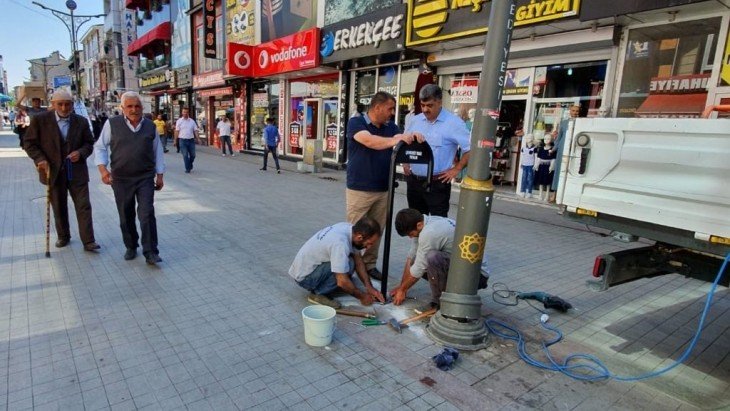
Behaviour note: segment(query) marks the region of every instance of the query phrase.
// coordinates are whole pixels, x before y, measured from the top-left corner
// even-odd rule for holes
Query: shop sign
[[[217,58],[216,43],[217,43],[216,34],[216,13],[215,0],[204,0],[203,10],[204,42],[204,56],[207,58]]]
[[[529,86],[532,69],[515,69],[507,70],[506,75],[505,84],[503,90],[503,95],[525,95],[529,93]]]
[[[253,77],[253,64],[254,46],[239,43],[229,42],[227,45],[227,54],[228,58],[226,64],[226,70],[228,74],[246,77]]]
[[[170,81],[164,72],[159,73],[144,77],[139,78],[139,87],[143,89],[150,88],[164,84],[165,86]]]
[[[299,147],[299,140],[301,136],[301,124],[295,120],[294,122],[290,123],[289,128],[289,143],[290,147],[295,148]]]
[[[135,12],[125,9],[124,14],[123,43],[123,48],[124,70],[130,73],[134,73],[137,69],[138,57],[127,55],[128,46],[137,39],[136,32],[136,17]]]
[[[247,44],[255,44],[255,12],[254,8],[256,0],[225,0],[226,6],[226,41]]]
[[[452,104],[462,104],[477,103],[478,87],[479,78],[462,78],[464,79],[453,80],[451,85],[450,94]]]
[[[340,82],[341,86],[338,96],[338,117],[339,131],[338,138],[344,146],[346,124],[348,120],[348,91],[350,87],[350,77],[348,73],[340,71]]]
[[[650,94],[677,94],[690,93],[707,92],[707,88],[710,75],[709,73],[705,74],[701,74],[667,77],[655,77],[651,79],[649,87]]]
[[[177,86],[177,72],[174,70],[167,70],[166,75],[168,76],[169,80],[169,87],[172,88],[176,88]]]
[[[322,28],[322,34],[320,52],[323,63],[342,61],[403,50],[406,8],[405,4],[401,4],[395,7],[379,11],[328,26]]]
[[[338,82],[325,82],[321,83],[306,83],[307,95],[312,96],[318,96],[327,97],[337,95],[339,92],[340,86]]]
[[[191,72],[190,66],[186,66],[181,68],[175,69],[175,79],[176,85],[174,86],[180,88],[189,87],[192,85]]]
[[[338,140],[337,124],[331,123],[326,126],[325,133],[326,138],[325,145],[325,151],[336,152],[337,148],[337,138]]]
[[[694,3],[698,3],[707,0],[613,0],[609,1],[605,0],[582,0],[582,9],[580,15],[580,21],[590,21],[598,19],[639,12],[679,6]]]
[[[491,6],[490,0],[408,0],[407,29],[406,46],[412,46],[482,34],[486,33]],[[579,13],[581,0],[516,0],[515,26],[522,26],[575,16]]]
[[[261,77],[288,72],[313,68],[318,67],[320,62],[319,47],[319,28],[314,28],[306,30],[265,43],[259,45],[255,48],[254,69],[254,76]]]
[[[222,70],[196,75],[193,76],[193,88],[208,88],[221,85],[225,83]]]
[[[198,95],[202,98],[205,98],[219,96],[232,95],[233,92],[232,87],[227,87],[223,88],[213,89],[208,90],[204,90],[198,91]]]

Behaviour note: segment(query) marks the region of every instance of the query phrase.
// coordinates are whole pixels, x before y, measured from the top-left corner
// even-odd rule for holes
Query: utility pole
[[[94,18],[106,17],[104,14],[90,15],[74,15],[74,11],[77,7],[75,0],[67,0],[65,4],[69,11],[68,13],[51,8],[34,1],[32,3],[46,10],[50,11],[53,15],[63,22],[69,32],[72,48],[72,59],[74,64],[75,92],[77,98],[80,98],[80,75],[79,66],[80,62],[78,58],[77,42],[78,32],[82,25]]]
[[[476,350],[486,346],[488,333],[481,315],[481,298],[476,294],[484,252],[487,241],[487,232],[494,193],[490,165],[494,146],[503,88],[506,75],[508,54],[515,20],[515,0],[492,0],[491,5],[482,71],[479,82],[477,110],[471,137],[471,149],[467,176],[462,183],[452,252],[446,289],[440,300],[440,309],[432,318],[426,331],[430,338],[437,343],[466,350]]]

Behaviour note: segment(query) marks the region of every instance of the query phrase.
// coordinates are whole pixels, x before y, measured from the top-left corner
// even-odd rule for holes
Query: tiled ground
[[[306,305],[305,294],[285,273],[299,246],[317,229],[344,219],[344,172],[327,170],[322,176],[293,173],[294,163],[283,162],[284,173],[258,172],[260,157],[247,155],[223,159],[211,149],[200,149],[194,172],[185,176],[179,155],[169,152],[165,189],[157,195],[156,205],[162,262],[156,269],[146,266],[142,258],[126,262],[111,191],[101,184],[94,169],[90,183],[99,254],[85,253],[75,236],[68,248],[52,250],[52,259],[44,258],[44,193],[27,158],[15,146],[15,136],[0,131],[0,408],[6,409],[342,409],[678,409],[730,407],[730,296],[721,286],[699,345],[686,363],[660,378],[638,383],[612,381],[587,383],[530,367],[517,358],[514,344],[492,336],[488,349],[462,355],[453,371],[443,372],[434,367],[429,358],[439,351],[417,324],[399,336],[387,327],[361,327],[355,318],[339,317],[334,343],[323,349],[304,345],[300,310]],[[551,321],[566,333],[566,340],[552,351],[560,358],[574,351],[598,354],[617,374],[641,374],[676,359],[691,337],[709,285],[674,275],[620,286],[603,293],[590,292],[585,285],[595,255],[627,246],[560,219],[552,208],[527,205],[503,193],[495,203],[487,247],[493,282],[500,281],[519,291],[541,290],[560,295],[577,308],[567,315],[553,314]],[[489,292],[483,292],[483,312],[520,326],[531,341],[527,349],[539,356],[536,341],[548,335],[537,326],[539,313],[525,303],[515,307],[496,306]],[[394,237],[390,282],[397,283],[408,243]],[[377,307],[380,316],[407,317],[417,302],[410,300],[405,308]],[[421,298],[428,292],[426,284],[419,284],[411,295]],[[396,195],[397,208],[404,207],[403,195]]]

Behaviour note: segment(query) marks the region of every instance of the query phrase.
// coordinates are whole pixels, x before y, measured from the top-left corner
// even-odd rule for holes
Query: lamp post
[[[48,7],[35,1],[31,2],[41,8],[50,11],[53,15],[63,22],[69,32],[71,42],[74,68],[75,86],[75,90],[77,97],[80,95],[80,82],[79,63],[77,53],[77,43],[78,31],[82,25],[94,18],[104,17],[104,14],[90,15],[74,15],[74,11],[77,7],[75,0],[67,0],[65,4],[69,11],[68,13]]]
[[[45,57],[40,58],[40,62],[32,60],[26,60],[32,65],[43,65],[43,83],[45,99],[45,103],[48,104],[48,89],[49,91],[48,82],[48,71],[51,67],[55,67],[61,64],[48,64],[48,59]]]

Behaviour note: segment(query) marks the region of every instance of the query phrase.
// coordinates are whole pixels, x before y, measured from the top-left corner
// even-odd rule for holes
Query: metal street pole
[[[77,59],[77,44],[78,30],[87,22],[94,18],[106,17],[104,14],[90,15],[74,15],[74,11],[77,7],[75,0],[67,0],[65,4],[71,13],[66,13],[62,11],[51,8],[34,1],[32,3],[42,8],[42,9],[50,11],[53,15],[63,22],[69,32],[72,45],[72,58],[74,65],[75,89],[75,94],[77,98],[80,98],[80,79],[79,62]]]
[[[486,346],[488,333],[481,315],[481,298],[476,294],[480,276],[494,191],[490,169],[490,162],[494,146],[503,88],[506,75],[508,54],[515,20],[515,0],[492,0],[491,5],[482,71],[479,83],[477,110],[472,132],[470,158],[467,175],[461,186],[455,235],[446,289],[440,300],[440,309],[432,318],[426,331],[430,338],[438,343],[466,350],[476,350]]]

